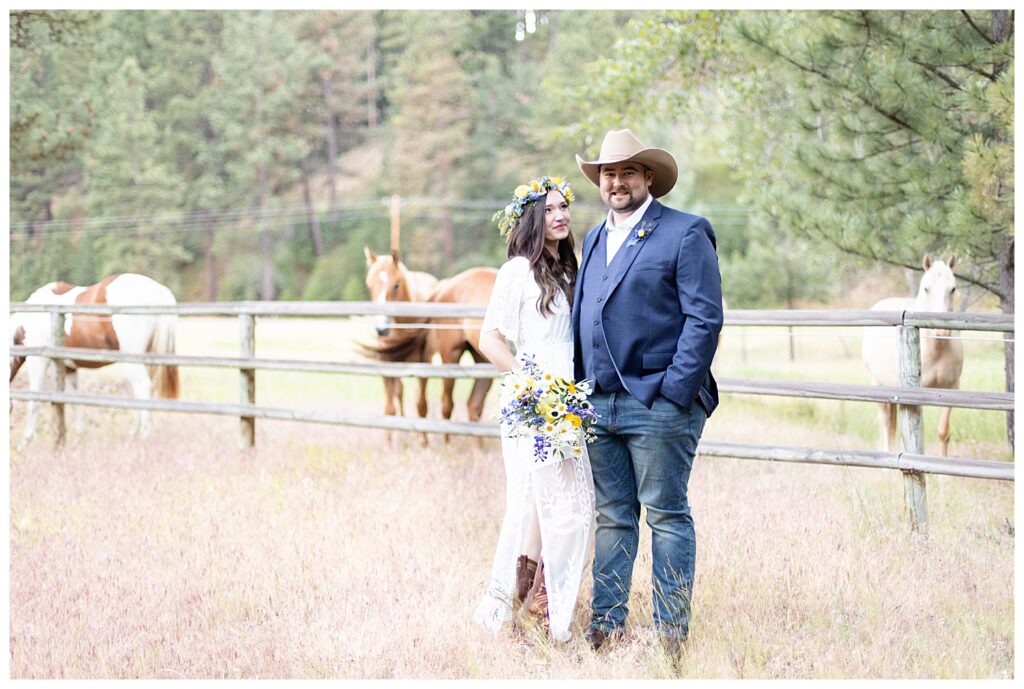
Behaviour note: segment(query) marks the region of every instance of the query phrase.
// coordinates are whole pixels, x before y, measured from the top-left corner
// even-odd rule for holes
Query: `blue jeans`
[[[654,621],[658,634],[685,639],[688,633],[696,551],[695,529],[687,498],[687,486],[697,445],[707,417],[702,407],[695,401],[688,410],[659,395],[650,410],[627,392],[593,395],[590,399],[600,417],[594,428],[597,438],[589,447],[596,497],[597,521],[593,575],[592,626],[608,632],[624,626],[627,615],[632,571],[637,552],[641,504],[647,509],[647,522],[652,531]]]

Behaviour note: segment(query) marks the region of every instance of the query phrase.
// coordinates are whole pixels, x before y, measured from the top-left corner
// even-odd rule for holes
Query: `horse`
[[[429,299],[438,283],[437,278],[427,273],[411,271],[400,261],[398,250],[393,250],[389,256],[379,256],[364,245],[364,254],[367,265],[366,285],[372,301],[382,304],[390,302],[424,302]],[[430,361],[422,347],[414,342],[409,329],[397,329],[392,333],[392,323],[399,324],[421,323],[425,320],[399,316],[392,319],[381,313],[375,320],[374,328],[378,336],[378,343],[375,347],[363,345],[364,352],[385,361],[420,362]],[[383,380],[385,393],[385,416],[403,415],[403,386],[400,378],[384,376]],[[421,418],[427,415],[426,378],[420,378],[417,412]],[[424,434],[422,442],[427,442]]]
[[[949,312],[952,308],[956,282],[953,271],[956,266],[956,257],[952,255],[947,263],[925,254],[922,264],[925,272],[921,280],[916,298],[888,298],[875,303],[870,309],[882,311],[902,311]],[[950,329],[938,330],[921,330],[921,387],[958,389],[963,363],[963,344],[959,339],[950,335]],[[898,346],[895,328],[882,329],[867,327],[862,347],[862,358],[870,373],[874,385],[899,386]],[[897,404],[879,403],[879,415],[883,449],[891,452],[895,444]],[[941,407],[938,429],[942,456],[947,456],[950,433],[950,407]]]
[[[428,331],[426,336],[427,350],[430,359],[437,352],[444,364],[457,364],[467,349],[476,363],[485,363],[489,361],[480,353],[479,345],[481,321],[474,318],[434,318],[431,322],[444,327]],[[494,268],[474,267],[466,270],[440,282],[430,300],[431,303],[446,304],[488,304],[498,271]],[[491,378],[477,378],[474,382],[467,404],[468,420],[476,423],[482,415],[485,398],[493,382]],[[446,420],[450,420],[454,406],[453,394],[455,379],[446,377],[443,381],[442,414]],[[445,443],[450,439],[445,433]]]
[[[363,347],[370,356],[389,361],[431,361],[438,354],[443,364],[457,364],[465,352],[469,351],[475,362],[482,363],[487,361],[479,351],[480,319],[468,318],[433,318],[417,320],[425,325],[441,327],[410,328],[395,333],[386,344],[373,348]],[[489,301],[497,273],[497,269],[478,267],[468,269],[452,277],[440,281],[427,301],[440,304],[485,304]],[[482,415],[485,397],[492,383],[490,377],[475,380],[467,406],[469,421],[478,421]],[[450,421],[454,408],[454,378],[444,378],[442,388],[442,416]],[[421,415],[425,415],[426,403],[424,398]],[[445,442],[449,442],[449,434],[445,434]],[[421,386],[421,395],[425,392]]]
[[[109,315],[65,314],[65,346],[137,353],[174,354],[176,315]],[[126,305],[176,305],[174,295],[167,287],[143,275],[126,273],[108,276],[96,284],[86,287],[56,281],[37,289],[25,302],[31,304],[91,305],[95,304]],[[120,362],[137,399],[149,399],[154,391],[163,398],[177,398],[179,394],[178,366],[151,365]],[[50,314],[22,312],[12,314],[12,344],[33,347],[53,346]],[[41,391],[51,359],[35,356],[11,356],[11,382],[23,364],[28,372],[30,391]],[[78,388],[77,373],[79,368],[98,368],[114,363],[66,359],[66,388],[76,393]],[[34,438],[36,427],[36,401],[29,401],[22,444]],[[149,411],[141,409],[133,433],[145,439],[151,431]],[[82,432],[81,407],[76,410],[76,431]]]

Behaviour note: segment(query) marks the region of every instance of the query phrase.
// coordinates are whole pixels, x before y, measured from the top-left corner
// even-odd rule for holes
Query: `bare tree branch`
[[[990,37],[984,30],[977,25],[966,10],[961,10],[961,14],[965,17],[967,21],[974,30],[985,40],[992,45],[996,45],[997,42]]]

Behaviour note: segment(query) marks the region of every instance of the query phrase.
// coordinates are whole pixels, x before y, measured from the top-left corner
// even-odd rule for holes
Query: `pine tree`
[[[147,216],[174,214],[178,207],[182,188],[180,181],[158,155],[159,132],[145,104],[147,93],[143,75],[134,58],[128,57],[105,77],[101,107],[104,117],[97,124],[97,131],[87,151],[84,176],[88,215],[94,218],[108,218],[116,213],[119,221],[104,223],[104,232],[95,243],[98,254],[98,273],[102,275],[119,272],[139,272],[165,281],[177,275],[179,265],[191,261],[191,255],[181,247],[176,236],[164,232],[157,222],[139,220]]]
[[[460,44],[469,18],[464,12],[418,12],[405,14],[400,18],[406,45],[396,64],[388,95],[391,106],[392,149],[385,178],[392,193],[429,200],[431,206],[441,205],[437,225],[424,223],[427,229],[437,229],[433,232],[408,233],[409,246],[434,269],[451,264],[453,239],[450,209],[445,203],[461,197],[460,190],[468,179],[469,137],[475,112],[465,97],[469,87],[466,76],[453,48]]]
[[[296,41],[296,19],[293,14],[258,11],[225,14],[224,51],[215,57],[213,66],[218,82],[219,105],[211,116],[215,128],[222,132],[228,143],[224,170],[231,197],[240,205],[256,207],[257,213],[247,238],[256,241],[237,254],[234,269],[243,273],[243,281],[258,279],[260,299],[269,300],[275,296],[274,241],[284,228],[272,219],[269,212],[274,197],[297,184],[301,178],[302,161],[309,157],[311,144],[290,129],[308,106],[301,97],[307,82],[307,65],[311,58],[311,46]],[[258,254],[258,270],[253,272],[250,251]]]

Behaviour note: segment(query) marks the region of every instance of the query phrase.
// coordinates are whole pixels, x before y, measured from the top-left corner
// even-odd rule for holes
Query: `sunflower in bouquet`
[[[598,417],[587,397],[593,392],[586,381],[576,382],[543,371],[531,357],[526,357],[520,369],[507,373],[503,381],[502,406],[498,417],[509,438],[534,435],[534,457],[536,461],[544,461],[552,450],[565,458],[583,456],[583,442],[591,442],[596,438],[591,427]]]

